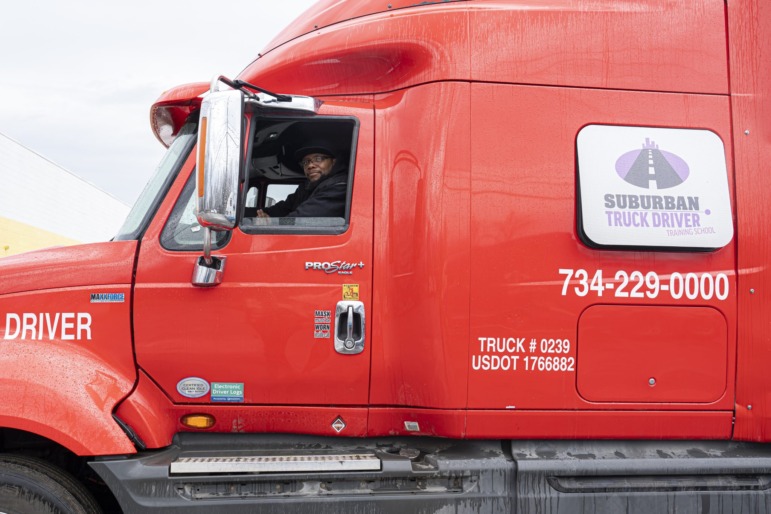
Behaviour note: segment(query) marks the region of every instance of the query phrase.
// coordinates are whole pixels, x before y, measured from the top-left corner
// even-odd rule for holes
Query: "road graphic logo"
[[[660,150],[657,144],[649,138],[646,138],[642,148],[624,153],[615,163],[615,170],[621,178],[628,183],[641,188],[656,190],[668,189],[679,185],[686,181],[690,173],[688,165],[681,157],[669,152]]]

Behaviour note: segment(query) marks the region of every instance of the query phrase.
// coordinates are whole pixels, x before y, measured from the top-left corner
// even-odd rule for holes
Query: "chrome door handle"
[[[351,355],[363,352],[365,341],[365,314],[363,302],[358,301],[341,301],[337,303],[335,318],[335,349],[338,353]]]

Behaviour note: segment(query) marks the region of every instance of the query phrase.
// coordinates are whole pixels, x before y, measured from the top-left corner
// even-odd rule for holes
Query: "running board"
[[[169,469],[169,475],[210,474],[208,475],[246,473],[296,473],[319,472],[362,471],[380,471],[382,462],[374,454],[366,453],[355,454],[337,454],[249,456],[227,457],[183,457],[171,462]]]
[[[282,514],[290,511],[296,514],[388,513],[439,512],[494,514],[512,511],[511,491],[514,484],[514,465],[499,441],[458,441],[428,438],[380,438],[376,439],[325,437],[285,434],[244,434],[187,433],[176,435],[172,445],[164,449],[140,452],[136,455],[99,458],[90,463],[112,491],[125,514],[205,514],[224,512],[231,514]]]

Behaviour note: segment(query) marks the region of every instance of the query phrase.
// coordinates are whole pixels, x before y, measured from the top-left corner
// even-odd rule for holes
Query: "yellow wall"
[[[2,217],[0,217],[0,257],[16,254],[28,251],[47,247],[77,244],[78,241],[64,237],[48,231],[31,226],[27,224]]]

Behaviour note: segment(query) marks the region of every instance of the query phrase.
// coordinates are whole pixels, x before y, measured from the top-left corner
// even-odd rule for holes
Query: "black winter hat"
[[[310,154],[316,153],[328,155],[334,158],[337,158],[337,153],[334,149],[334,146],[325,140],[312,140],[307,145],[300,148],[294,153],[294,159],[299,162],[301,160],[306,156]]]

